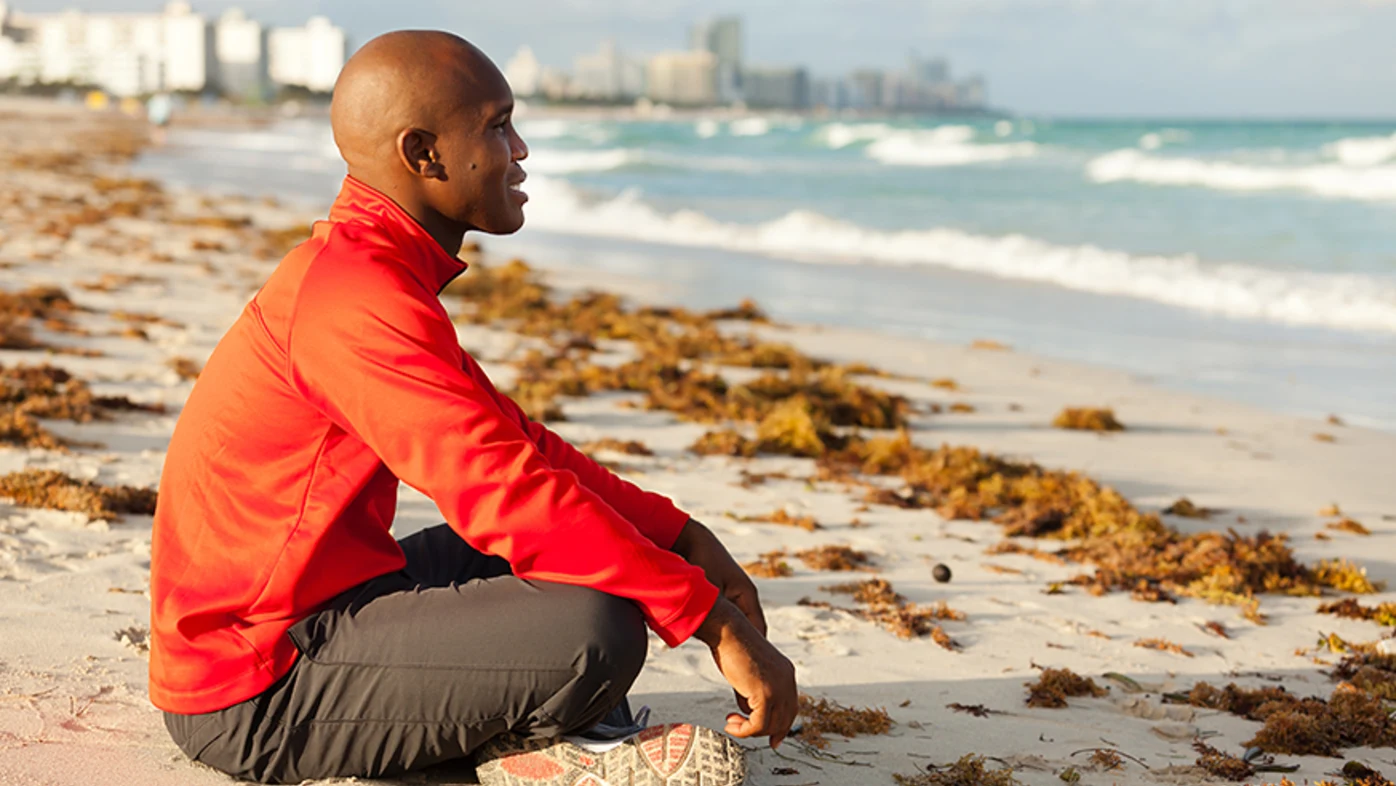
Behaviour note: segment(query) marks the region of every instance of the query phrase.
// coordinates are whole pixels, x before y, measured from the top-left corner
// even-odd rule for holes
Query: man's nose
[[[515,131],[512,136],[511,152],[513,160],[517,161],[526,159],[530,153],[527,145]]]

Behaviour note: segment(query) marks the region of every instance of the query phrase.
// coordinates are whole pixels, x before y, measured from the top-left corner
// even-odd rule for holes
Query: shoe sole
[[[608,751],[596,753],[569,742],[558,740],[521,740],[516,737],[498,738],[486,744],[477,755],[477,773],[481,786],[738,786],[744,782],[746,773],[744,751],[735,741],[714,730],[689,724],[668,724],[647,728],[634,738]]]

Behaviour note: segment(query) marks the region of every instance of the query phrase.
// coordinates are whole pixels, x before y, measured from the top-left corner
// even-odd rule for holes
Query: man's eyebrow
[[[510,114],[514,111],[515,106],[513,102],[509,102],[492,113],[489,117],[493,120],[499,120]]]

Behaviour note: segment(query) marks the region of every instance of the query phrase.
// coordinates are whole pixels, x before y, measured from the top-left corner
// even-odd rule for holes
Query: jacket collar
[[[438,293],[453,279],[462,273],[468,267],[465,262],[448,254],[413,217],[389,197],[352,176],[346,176],[341,190],[329,212],[329,221],[336,223],[367,221],[388,231],[401,246],[409,267],[425,286]]]

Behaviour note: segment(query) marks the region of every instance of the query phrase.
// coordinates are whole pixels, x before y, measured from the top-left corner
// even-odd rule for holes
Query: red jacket
[[[618,478],[524,415],[516,404],[498,392],[459,342],[437,293],[465,269],[392,200],[350,177],[326,220],[316,223],[311,239],[289,253],[219,344],[198,380],[176,426],[164,465],[152,541],[150,695],[155,706],[184,715],[218,710],[259,694],[289,670],[299,654],[285,631],[338,594],[362,582],[404,567],[405,557],[390,533],[400,479],[432,498],[452,528],[478,550],[505,558],[521,578],[582,585],[636,601],[651,627],[672,647],[693,634],[718,596],[702,572],[669,550],[688,518],[668,500]]]

